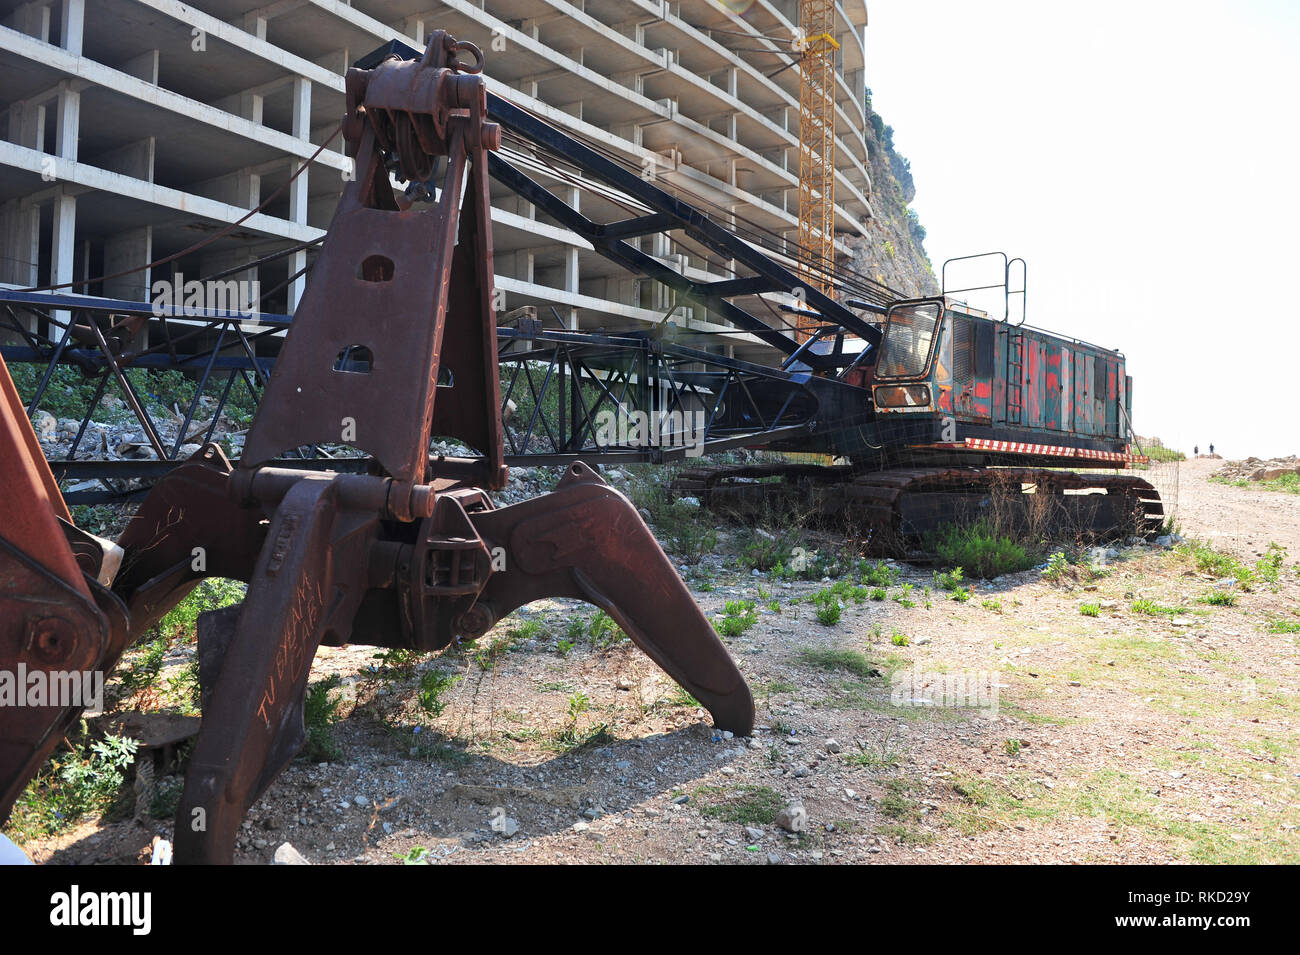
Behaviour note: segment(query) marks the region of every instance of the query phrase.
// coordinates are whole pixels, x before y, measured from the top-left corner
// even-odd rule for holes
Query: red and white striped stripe
[[[1067,447],[966,437],[963,442],[966,449],[1005,453],[1065,457],[1120,463],[1147,463],[1148,457],[1124,453]]]

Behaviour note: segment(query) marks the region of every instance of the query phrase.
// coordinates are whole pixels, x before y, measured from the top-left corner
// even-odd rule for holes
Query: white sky
[[[1014,2],[1007,0],[868,0],[867,84],[900,152],[910,159],[918,193],[912,205],[929,233],[925,245],[937,272],[946,257],[1000,249],[1028,260],[1028,323],[1124,351],[1133,380],[1135,429],[1189,453],[1194,443],[1234,458],[1300,453],[1300,274],[1300,2],[1285,0],[1238,2]]]

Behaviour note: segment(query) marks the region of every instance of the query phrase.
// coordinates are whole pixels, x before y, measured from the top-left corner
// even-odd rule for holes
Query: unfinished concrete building
[[[316,154],[344,113],[344,72],[356,59],[394,38],[418,48],[435,27],[479,44],[486,56],[489,88],[573,135],[587,139],[724,220],[730,214],[794,241],[798,213],[799,71],[790,67],[798,0],[478,0],[35,0],[0,4],[0,284],[17,289],[122,273],[181,251],[275,197],[231,234],[176,262],[91,283],[75,292],[146,302],[154,279],[212,275],[324,234],[349,166],[338,138]],[[531,205],[502,190],[493,207],[497,281],[509,309],[530,303],[572,328],[635,328],[662,321],[673,303],[659,284],[631,276],[596,254],[580,238],[535,213]],[[836,229],[843,234],[865,234],[871,188],[865,140],[864,2],[836,3]],[[264,312],[292,313],[311,252],[303,251],[240,276],[261,283]],[[706,262],[663,236],[647,236],[643,249],[693,273],[725,274],[727,263]],[[558,195],[592,209],[607,201],[576,178],[533,167],[529,172]],[[701,309],[677,308],[669,320],[698,330],[721,331]],[[716,340],[747,353],[763,346],[737,332]],[[290,182],[292,172],[314,155],[308,169]]]

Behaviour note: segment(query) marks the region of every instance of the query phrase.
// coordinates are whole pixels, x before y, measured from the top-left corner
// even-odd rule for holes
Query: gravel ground
[[[497,639],[516,631],[511,647],[479,662],[469,654],[371,674],[374,650],[357,647],[321,651],[312,679],[340,674],[343,719],[333,729],[341,754],[329,763],[294,762],[248,815],[237,862],[264,863],[287,841],[314,864],[395,864],[403,857],[432,863],[673,862],[750,864],[904,862],[1300,862],[1299,637],[1285,626],[1300,621],[1300,497],[1206,483],[1215,462],[1194,461],[1177,469],[1177,516],[1184,534],[1207,539],[1253,563],[1272,540],[1291,551],[1279,580],[1245,591],[1201,570],[1178,548],[1122,547],[1097,576],[1073,567],[1054,583],[1035,570],[975,584],[971,599],[961,603],[932,588],[931,572],[905,566],[884,601],[847,599],[840,622],[823,626],[806,598],[826,582],[784,583],[740,571],[734,559],[710,558],[689,576],[705,612],[718,615],[729,598],[758,600],[757,623],[727,644],[755,692],[760,727],[749,740],[724,735],[642,654],[626,641],[598,650],[585,641],[561,654],[571,620],[590,618],[591,608],[564,602],[542,602],[500,624]],[[131,862],[145,857],[152,837],[171,834],[169,820],[90,824],[26,848],[40,862]],[[416,681],[431,665],[459,677],[440,716],[429,718],[412,700]],[[1236,596],[1233,607],[1199,602],[1217,589]],[[1133,609],[1143,599],[1164,609],[1149,614]],[[906,582],[916,607],[900,604]],[[719,551],[735,529],[723,529]]]

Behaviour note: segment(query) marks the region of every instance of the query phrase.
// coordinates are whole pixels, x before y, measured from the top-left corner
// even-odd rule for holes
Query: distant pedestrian
[[[1199,446],[1194,446],[1194,456],[1199,456]]]
[[[1212,455],[1214,454],[1214,445],[1211,443],[1209,446],[1209,454]]]

